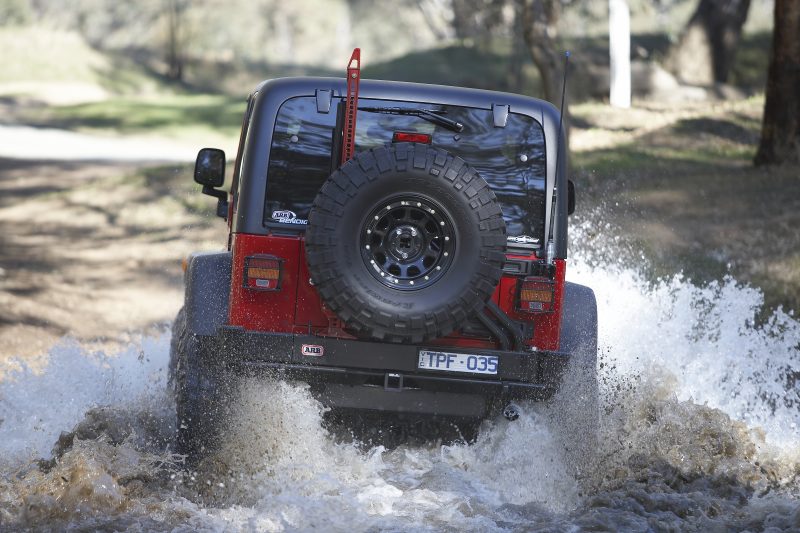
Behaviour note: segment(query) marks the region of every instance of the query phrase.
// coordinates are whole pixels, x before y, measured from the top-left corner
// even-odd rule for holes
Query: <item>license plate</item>
[[[421,350],[419,354],[418,369],[435,370],[480,374],[487,374],[496,375],[498,368],[498,357],[484,355],[455,353]]]

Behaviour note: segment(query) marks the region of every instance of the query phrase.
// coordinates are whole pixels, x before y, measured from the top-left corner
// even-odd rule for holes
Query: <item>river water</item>
[[[800,531],[800,322],[784,310],[761,314],[762,294],[729,278],[699,288],[679,275],[656,281],[644,279],[638,269],[614,263],[615,249],[591,243],[593,232],[577,230],[572,239],[594,251],[588,256],[571,258],[568,279],[592,286],[598,297],[600,324],[600,379],[603,405],[599,443],[586,447],[586,436],[562,423],[562,414],[572,407],[567,396],[547,405],[523,405],[520,419],[486,421],[474,445],[462,444],[365,448],[333,439],[322,426],[322,408],[301,385],[266,381],[245,383],[225,449],[192,472],[184,472],[172,451],[172,404],[166,386],[169,334],[144,338],[116,354],[94,353],[67,339],[49,353],[49,365],[39,374],[23,367],[0,382],[0,530],[206,531]]]

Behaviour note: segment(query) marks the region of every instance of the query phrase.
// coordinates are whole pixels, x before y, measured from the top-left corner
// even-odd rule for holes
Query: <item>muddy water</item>
[[[599,443],[584,447],[586,436],[569,428],[563,416],[573,405],[569,398],[559,398],[550,405],[525,405],[518,421],[486,421],[476,443],[371,450],[335,441],[322,426],[322,410],[303,386],[278,382],[245,382],[226,448],[193,472],[184,472],[172,450],[172,405],[166,386],[169,335],[144,339],[119,354],[89,353],[69,340],[51,351],[49,365],[40,375],[23,369],[0,383],[0,530],[261,531],[583,531],[800,531],[800,388],[800,322],[781,310],[756,323],[762,295],[729,279],[701,288],[678,276],[656,282],[643,280],[636,271],[607,261],[609,250],[598,250],[591,258],[573,257],[569,278],[593,286],[599,298],[601,340],[600,376],[604,402]],[[590,232],[576,232],[579,239],[591,240]]]

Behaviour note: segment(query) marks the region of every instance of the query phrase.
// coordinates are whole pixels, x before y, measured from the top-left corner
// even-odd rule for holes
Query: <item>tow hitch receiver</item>
[[[385,373],[384,389],[387,391],[398,392],[402,391],[403,387],[403,375],[396,373]]]

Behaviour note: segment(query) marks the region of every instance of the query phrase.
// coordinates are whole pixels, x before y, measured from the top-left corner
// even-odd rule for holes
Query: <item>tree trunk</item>
[[[682,82],[699,85],[710,85],[716,82],[725,84],[728,80],[743,26],[747,18],[751,0],[700,0],[698,6],[681,35],[677,44],[672,48],[667,59],[668,68],[674,72]]]
[[[754,161],[756,165],[762,165],[788,163],[800,163],[800,3],[796,0],[775,0],[773,36],[766,89],[766,97],[760,144]]]
[[[457,38],[464,44],[469,43],[474,44],[485,50],[489,49],[495,31],[503,26],[504,21],[503,12],[505,5],[505,0],[452,0],[451,5],[453,15],[452,26]]]
[[[416,0],[416,4],[423,17],[425,23],[437,41],[442,42],[450,40],[453,36],[455,32],[453,24],[447,22],[447,12],[449,7],[452,13],[452,3],[448,4],[439,0]],[[352,9],[352,3],[347,3],[348,9]]]
[[[522,25],[523,34],[527,48],[540,74],[544,99],[558,105],[560,99],[563,70],[560,54],[557,52],[555,40],[557,34],[556,25],[558,14],[559,0],[519,0],[523,2],[522,9],[523,20]]]
[[[631,73],[630,50],[630,10],[626,0],[609,0],[609,45],[610,67],[610,89],[609,102],[613,107],[629,108],[631,104]]]
[[[518,0],[513,3],[514,14],[513,25],[513,30],[511,35],[512,45],[507,82],[508,90],[517,93],[521,93],[523,89],[523,76],[524,60],[527,53],[526,44],[523,35],[523,3]]]
[[[168,28],[167,41],[167,77],[172,80],[181,82],[183,78],[184,57],[183,52],[183,16],[186,6],[182,0],[168,0],[166,5],[167,11],[167,22]]]

